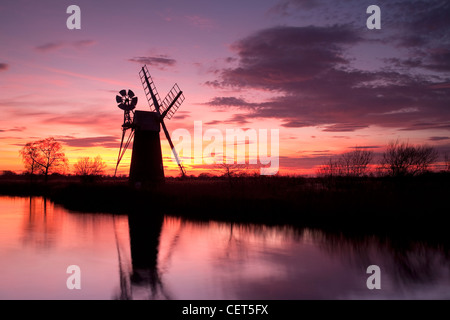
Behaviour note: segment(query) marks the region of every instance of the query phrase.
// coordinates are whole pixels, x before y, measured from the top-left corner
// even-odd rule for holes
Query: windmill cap
[[[134,120],[134,124],[138,130],[149,131],[160,132],[160,122],[158,112],[136,110],[138,111],[135,111]]]

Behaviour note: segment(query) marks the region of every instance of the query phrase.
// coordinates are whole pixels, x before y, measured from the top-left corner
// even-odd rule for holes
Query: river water
[[[41,197],[0,197],[0,299],[244,299],[275,299],[279,300],[306,299],[450,299],[450,250],[447,246],[374,237],[349,236],[317,230],[257,225],[245,225],[217,222],[196,222],[171,216],[155,215],[146,211],[125,215],[72,212]],[[380,283],[380,289],[368,289],[368,277],[371,283]],[[367,268],[372,265],[379,266],[379,272],[368,273]],[[73,283],[79,284],[80,288],[69,289],[68,278]],[[78,266],[78,271],[73,272],[68,266]]]

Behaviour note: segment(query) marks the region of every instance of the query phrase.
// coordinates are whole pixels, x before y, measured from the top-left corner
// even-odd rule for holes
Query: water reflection
[[[395,236],[367,236],[357,235],[349,233],[345,234],[337,232],[326,232],[318,230],[312,233],[315,240],[323,243],[322,249],[331,255],[337,256],[341,259],[349,262],[358,267],[362,268],[371,264],[375,261],[382,261],[383,267],[391,276],[396,286],[404,286],[422,284],[431,284],[447,276],[450,271],[450,249],[448,241],[445,236],[438,240],[435,238],[427,241],[409,240],[401,235]]]
[[[38,197],[27,198],[13,197],[0,197],[0,299],[111,299],[111,294],[118,285],[117,267],[117,253],[114,241],[113,215],[81,213],[72,213],[46,199]],[[82,276],[82,290],[69,290],[66,285],[67,275],[66,270],[69,265],[77,265],[81,268]],[[117,217],[118,234],[124,235],[124,229],[128,234],[128,224],[124,224],[124,217]]]
[[[54,215],[54,207],[52,202],[46,198],[38,197],[28,197],[28,215],[24,216],[23,227],[23,236],[22,241],[25,246],[34,246],[38,248],[45,249],[52,247],[55,243],[60,225],[59,217]]]
[[[213,222],[197,222],[144,210],[126,215],[114,215],[70,212],[44,198],[12,198],[0,197],[0,299],[237,299],[422,299],[450,299],[450,242],[445,236],[412,241],[404,236],[368,235],[283,226],[271,226]],[[78,264],[83,273],[82,290],[68,290],[65,286],[67,265]],[[373,264],[380,265],[382,290],[368,290],[366,268]]]
[[[123,255],[120,251],[118,243],[118,252],[120,275],[120,293],[117,299],[170,299],[170,295],[164,287],[161,273],[158,267],[158,258],[160,238],[163,225],[163,215],[158,213],[138,212],[134,212],[128,216],[129,234],[129,243],[131,254],[131,268],[127,270],[127,263],[123,259]]]
[[[449,246],[445,242],[412,241],[401,237],[369,236],[304,228],[300,229],[291,227],[272,227],[257,225],[242,225],[230,223],[204,222],[195,222],[167,216],[164,221],[160,245],[162,247],[169,237],[166,233],[174,233],[173,229],[177,229],[177,246],[171,247],[172,265],[165,273],[165,283],[170,287],[174,299],[367,299],[450,298]],[[383,273],[382,282],[382,290],[369,290],[366,286],[367,275],[366,268],[373,264],[379,265]],[[161,247],[159,253],[164,253],[167,248]]]

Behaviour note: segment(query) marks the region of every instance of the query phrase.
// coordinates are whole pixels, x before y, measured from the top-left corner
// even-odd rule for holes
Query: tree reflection
[[[49,248],[54,244],[55,238],[54,236],[59,228],[57,219],[54,215],[54,206],[52,202],[45,197],[36,197],[30,196],[28,204],[28,215],[25,216],[23,227],[23,244],[35,246],[41,248]]]
[[[313,230],[311,234],[315,241],[321,244],[320,247],[331,255],[338,255],[341,259],[364,270],[371,264],[377,264],[389,273],[397,284],[431,283],[439,277],[439,273],[445,273],[449,271],[449,259],[450,247],[447,241],[433,239],[425,240],[414,240],[404,234],[392,235],[365,235],[356,233],[318,230]]]

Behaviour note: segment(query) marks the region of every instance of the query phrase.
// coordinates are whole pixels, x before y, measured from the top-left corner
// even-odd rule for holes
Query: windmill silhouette
[[[150,109],[150,111],[144,111],[134,110],[137,103],[137,98],[131,90],[121,90],[116,97],[116,102],[119,103],[118,107],[124,111],[124,122],[122,125],[122,137],[116,166],[115,175],[120,162],[131,141],[134,139],[129,179],[132,184],[139,186],[156,183],[164,181],[164,172],[160,139],[159,134],[161,126],[180,169],[182,177],[185,177],[186,173],[172,142],[170,135],[164,122],[164,118],[171,119],[181,105],[185,98],[177,84],[174,85],[162,102],[161,101],[155,85],[145,64],[140,70],[139,74]],[[124,145],[125,138],[127,130],[131,131]]]
[[[124,121],[122,125],[122,135],[118,158],[116,165],[115,172],[114,176],[116,176],[117,170],[120,162],[134,135],[134,127],[133,123],[134,115],[134,110],[136,106],[138,99],[135,95],[133,91],[129,90],[121,90],[116,97],[116,102],[118,103],[118,107],[124,111]],[[123,144],[126,133],[130,128],[132,133],[130,133],[125,144]]]

